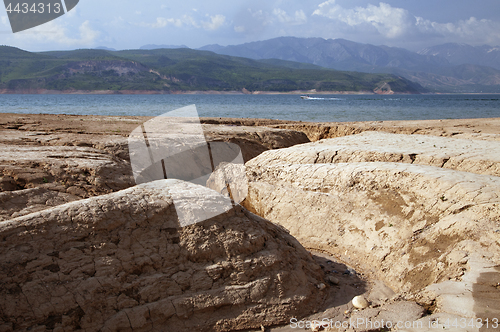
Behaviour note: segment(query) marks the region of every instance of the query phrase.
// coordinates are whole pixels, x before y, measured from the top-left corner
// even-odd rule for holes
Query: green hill
[[[271,91],[284,92],[296,90],[339,91],[372,91],[388,83],[394,92],[404,92],[417,93],[423,90],[421,86],[406,79],[389,74],[369,74],[354,72],[343,72],[311,65],[281,60],[253,60],[245,58],[219,55],[212,52],[187,49],[165,49],[114,51],[87,49],[81,50],[32,53],[11,47],[0,46],[0,89],[7,89],[12,91],[29,89],[70,90],[86,90],[90,91],[103,90],[146,90],[166,93],[180,91],[240,91],[244,89],[251,91]]]

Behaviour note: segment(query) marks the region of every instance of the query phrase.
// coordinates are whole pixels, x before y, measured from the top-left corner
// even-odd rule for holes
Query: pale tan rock
[[[445,328],[448,320],[448,328],[456,328],[457,330],[482,331],[496,331],[496,324],[492,325],[490,322],[496,322],[500,316],[500,307],[496,304],[500,303],[500,285],[498,281],[500,280],[500,268],[491,264],[491,261],[480,255],[474,253],[469,257],[468,264],[468,270],[458,280],[448,280],[428,286],[418,297],[419,301],[426,303],[433,302],[437,309],[434,313],[419,320],[419,323],[425,326],[431,326],[434,328]],[[419,329],[414,328],[406,330],[411,331],[416,331]],[[454,322],[457,322],[454,327]]]
[[[374,280],[373,283],[372,289],[367,299],[367,300],[373,304],[380,305],[385,303],[396,295],[396,293],[389,287],[380,281],[378,280]]]
[[[445,278],[458,275],[463,264],[456,260],[447,260],[454,263],[438,265],[439,262],[446,262],[449,254],[454,251],[467,252],[476,251],[486,253],[493,259],[500,261],[500,256],[495,244],[488,251],[485,246],[497,240],[500,216],[500,177],[462,172],[427,166],[393,163],[305,164],[266,166],[259,157],[246,164],[249,181],[249,196],[243,204],[253,211],[285,227],[307,247],[327,251],[340,257],[349,264],[362,266],[363,270],[386,282],[397,290],[415,291]]]
[[[374,133],[302,145],[282,150],[266,152],[246,164],[249,181],[249,196],[244,203],[249,209],[285,227],[308,248],[329,252],[373,278],[382,280],[398,293],[410,298],[421,297],[421,303],[437,306],[436,311],[447,313],[448,317],[461,318],[472,316],[490,318],[494,316],[492,304],[500,295],[499,288],[487,284],[486,280],[493,280],[499,272],[482,270],[471,263],[470,257],[482,257],[483,265],[490,268],[500,263],[500,249],[497,244],[500,236],[500,176],[473,173],[487,173],[496,169],[497,142],[469,142],[469,150],[463,140],[437,139],[417,135],[410,137]],[[467,172],[426,165],[419,165],[415,162],[428,163],[443,157],[461,159],[460,165],[467,165]],[[411,148],[394,149],[400,143],[420,139],[424,143],[414,148],[414,162],[405,160]],[[460,281],[469,270],[477,276],[471,284],[463,285]],[[451,145],[442,148],[446,155],[441,157],[433,145],[440,142]],[[388,297],[381,296],[377,303],[387,301]],[[375,144],[377,137],[386,137]],[[371,162],[352,162],[356,160],[365,160]],[[340,159],[349,163],[337,163]],[[399,140],[393,143],[388,138]],[[488,289],[488,295],[481,290]],[[484,168],[489,163],[494,166]]]
[[[422,135],[410,135],[394,134],[382,132],[367,131],[359,134],[331,139],[327,139],[270,152],[260,156],[254,163],[261,161],[267,165],[283,163],[304,164],[332,163],[371,162],[390,162],[409,163],[447,168],[475,173],[500,176],[500,141],[490,141],[452,138]]]
[[[457,176],[445,186],[438,175],[420,187],[418,178],[430,170],[426,168],[407,173],[407,178],[417,177],[416,181],[402,187],[406,190],[416,184],[417,199],[398,190],[403,177],[397,169],[394,175],[382,176],[382,186],[375,185],[384,169],[374,175],[372,170],[362,169],[334,189],[321,189],[321,181],[316,182],[316,195],[326,194],[343,196],[339,205],[342,211],[336,215],[329,213],[318,215],[315,209],[337,203],[333,200],[308,200],[297,194],[294,208],[299,210],[298,226],[309,216],[328,224],[333,222],[340,226],[338,239],[318,236],[305,237],[304,241],[332,251],[353,265],[363,265],[362,271],[370,275],[382,276],[396,290],[418,288],[430,282],[431,286],[418,294],[420,303],[437,306],[435,314],[423,318],[425,326],[438,318],[440,322],[472,313],[498,317],[498,313],[492,309],[498,301],[498,287],[493,281],[499,277],[495,266],[499,264],[497,249],[499,242],[498,203],[494,203],[495,192],[483,193],[471,177],[460,183]],[[9,145],[67,145],[102,150],[120,159],[128,159],[128,152],[123,137],[117,136],[117,142],[110,143],[109,133],[122,131],[122,136],[146,120],[139,117],[114,117],[47,115],[11,115],[3,116],[1,126],[17,129],[1,131],[0,142]],[[368,130],[377,130],[398,133],[411,133],[491,140],[499,140],[498,127],[499,119],[466,119],[460,120],[394,121],[333,124],[306,123],[279,126],[306,132],[311,140],[349,135]],[[388,243],[387,251],[380,253],[381,247],[369,243],[366,253],[360,254],[350,248],[335,248],[346,235],[346,242],[360,239],[352,236],[358,228],[334,219],[344,212],[347,220],[363,219],[365,211],[375,211],[374,216],[382,215],[384,217],[372,223],[373,216],[366,215],[366,223],[380,229],[382,240]],[[432,147],[416,156],[414,147],[409,151],[399,151],[405,162],[413,158],[420,163],[457,168],[467,166],[467,171],[482,172],[490,154],[488,150],[476,160],[467,151],[467,158],[459,164],[452,163],[454,158],[460,159],[462,155],[456,155],[447,162],[440,156],[426,159],[421,157],[433,152]],[[225,279],[222,265],[212,264],[206,270],[208,277],[201,274],[195,282],[204,288],[210,278],[214,282]],[[117,315],[115,327],[122,324],[123,329],[130,329],[129,317],[140,323],[147,316],[146,309],[135,313]],[[92,275],[95,264],[92,260],[82,259],[64,265],[63,271],[71,271],[78,268]],[[8,173],[0,178],[0,191],[10,191],[24,189],[23,182],[18,182]],[[147,310],[167,316],[184,306],[160,301]],[[77,308],[76,315],[72,312],[45,321],[51,327],[60,320],[66,326],[76,326],[80,312]],[[381,156],[392,162],[391,151],[382,153],[361,151],[358,145],[357,150],[366,157],[373,153],[377,158],[361,160],[378,161]],[[118,307],[134,306],[137,301],[122,293],[117,299]],[[69,188],[63,184],[42,183],[39,187],[64,193]],[[286,201],[296,188],[290,189],[287,184],[284,191],[273,190],[278,196],[272,199]],[[249,119],[232,119],[213,123],[256,125]],[[445,189],[454,195],[439,194],[437,199],[430,193],[426,199],[418,193],[440,191]],[[400,233],[404,240],[394,244],[395,231],[402,225],[404,229]],[[412,281],[407,288],[401,285],[408,281],[404,276],[415,267]],[[357,312],[363,314],[373,310],[372,318],[381,317],[377,307]],[[121,250],[124,264],[132,261],[133,255]],[[402,316],[406,307],[394,309],[395,318],[410,317]],[[65,257],[78,256],[79,250],[69,250]],[[470,160],[480,161],[478,169],[470,167]],[[12,330],[15,325],[8,323],[1,330]],[[244,280],[245,274],[240,271],[234,278]],[[278,281],[285,280],[286,275],[279,272],[277,276]],[[405,228],[411,227],[404,222],[416,223],[409,233]],[[301,175],[315,177],[312,169]],[[258,298],[260,292],[252,292],[252,299]],[[267,125],[272,125],[273,120],[258,122]],[[20,245],[19,250],[30,250],[28,246]],[[282,210],[275,201],[271,207],[277,209]],[[98,261],[100,267],[105,267],[106,261]],[[310,191],[310,185],[305,185],[303,191]],[[307,222],[301,231],[312,226]],[[391,184],[390,176],[395,176],[395,183]],[[374,195],[365,196],[373,188]],[[32,179],[43,180],[39,174]],[[43,204],[33,204],[35,210]],[[357,189],[360,195],[356,198],[354,193]],[[357,204],[366,199],[366,205]],[[373,234],[368,233],[368,238],[373,239]],[[413,291],[401,293],[414,295]],[[474,202],[466,202],[472,196]],[[36,327],[30,331],[45,329]],[[31,210],[26,207],[23,213]],[[305,182],[297,181],[300,186]],[[428,264],[419,265],[427,260]]]
[[[11,179],[21,189],[41,187],[57,191],[65,191],[73,186],[69,193],[83,198],[111,192],[127,188],[134,184],[129,162],[117,158],[103,151],[97,149],[86,147],[60,146],[19,146],[0,144],[0,171]]]
[[[340,282],[340,280],[336,277],[332,276],[328,276],[327,279],[328,281],[334,285],[338,285]]]
[[[310,142],[305,134],[299,131],[264,127],[254,126],[216,125],[204,124],[202,126],[207,141],[222,141],[237,144],[242,150],[244,161],[248,161],[267,150],[279,149]]]
[[[468,119],[410,120],[396,121],[377,121],[317,123],[303,122],[299,123],[290,121],[268,120],[268,123],[263,123],[263,120],[258,121],[262,125],[295,130],[299,130],[307,134],[311,141],[352,135],[367,131],[375,131],[399,134],[408,134],[427,135],[449,137],[470,139],[493,140],[500,141],[500,118],[470,118]],[[248,119],[246,122],[257,123]]]
[[[356,331],[366,331],[380,329],[398,330],[407,331],[408,326],[413,327],[421,326],[420,325],[419,321],[424,314],[425,310],[415,302],[407,301],[398,301],[398,302],[387,304],[374,308],[368,308],[354,312],[354,314],[350,317],[351,321],[358,322]],[[419,331],[429,331],[424,328],[430,325],[422,325]]]
[[[368,301],[361,295],[354,297],[351,302],[352,302],[353,306],[358,309],[364,309],[368,307],[369,305]]]
[[[319,332],[322,328],[321,323],[317,322],[312,322],[311,325],[311,331],[314,332]]]
[[[32,213],[69,202],[80,199],[79,197],[66,193],[40,188],[33,188],[24,190],[5,192],[0,192],[0,221],[6,220]]]
[[[216,193],[206,188],[174,180],[161,180],[107,195],[76,201],[0,223],[0,280],[0,309],[2,313],[0,331],[14,328],[19,331],[58,330],[115,331],[124,329],[142,331],[229,331],[285,323],[293,316],[300,316],[316,310],[322,301],[322,296],[315,285],[322,282],[321,270],[302,246],[283,229],[239,207],[206,221],[180,228],[170,192],[184,190],[209,201]],[[192,204],[204,204],[203,200]]]

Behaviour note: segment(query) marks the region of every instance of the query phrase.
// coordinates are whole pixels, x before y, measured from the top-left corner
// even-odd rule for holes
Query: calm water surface
[[[394,120],[446,119],[500,117],[500,95],[392,95],[388,96],[370,95],[315,95],[309,100],[303,100],[297,95],[0,95],[0,113],[36,113],[104,115],[125,115],[156,116],[183,106],[195,104],[200,116],[211,117],[263,118],[308,121],[371,121]]]

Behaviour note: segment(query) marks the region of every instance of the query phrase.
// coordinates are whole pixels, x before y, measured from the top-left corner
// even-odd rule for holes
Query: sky
[[[191,48],[198,48],[208,44],[233,45],[285,36],[306,37],[319,37],[327,39],[341,38],[357,42],[406,48],[415,51],[431,46],[450,42],[470,44],[475,46],[487,44],[493,46],[500,46],[500,0],[387,0],[383,1],[359,0],[211,0],[185,0],[181,1],[149,0],[136,1],[128,0],[80,0],[79,4],[65,15],[35,28],[13,34],[10,27],[5,7],[0,8],[0,45],[14,46],[29,51],[67,50],[83,48],[94,48],[102,46],[117,49],[137,49],[146,44],[169,45],[185,45]]]

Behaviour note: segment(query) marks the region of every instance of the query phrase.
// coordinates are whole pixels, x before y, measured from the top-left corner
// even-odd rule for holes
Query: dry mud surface
[[[288,323],[293,316],[309,321],[327,319],[331,322],[417,322],[411,326],[392,328],[407,331],[498,331],[493,321],[500,318],[500,119],[482,119],[337,123],[310,123],[256,119],[202,118],[206,140],[238,143],[245,159],[249,191],[242,208],[237,206],[224,214],[194,225],[180,228],[170,193],[185,189],[198,198],[199,206],[209,206],[216,195],[213,191],[172,180],[160,181],[152,185],[134,186],[127,142],[127,135],[150,117],[124,117],[2,114],[0,129],[0,331],[227,331],[240,330],[297,331]],[[320,328],[327,331],[354,331],[385,330],[362,325]],[[354,309],[351,299],[360,294],[370,301],[368,309]]]
[[[0,124],[0,221],[15,217],[74,200],[115,192],[135,185],[129,158],[128,143],[128,134],[150,118],[144,117],[117,117],[3,114]],[[203,124],[203,130],[207,141],[234,143],[241,147],[243,158],[246,162],[266,150],[286,147],[310,141],[303,132],[265,127]]]
[[[218,216],[180,229],[170,191],[183,191],[196,196],[198,205],[211,205],[218,199],[217,194],[209,189],[177,180],[161,180],[114,193],[68,204],[1,223],[0,259],[2,330],[11,329],[19,331],[54,329],[62,330],[109,331],[131,330],[138,331],[161,331],[168,327],[168,331],[202,331],[210,327],[215,331],[229,331],[287,322],[289,316],[310,313],[322,302],[323,294],[317,288],[323,281],[320,267],[303,247],[283,229],[238,207]]]

